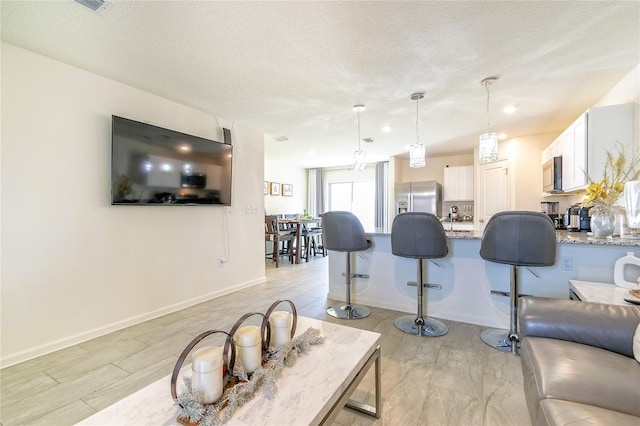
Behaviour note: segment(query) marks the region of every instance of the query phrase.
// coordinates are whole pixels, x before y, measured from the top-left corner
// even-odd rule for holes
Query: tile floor
[[[344,323],[327,316],[327,258],[316,257],[307,263],[292,266],[285,260],[277,270],[269,261],[267,265],[267,283],[207,302],[70,347],[66,349],[0,370],[0,424],[5,426],[22,425],[70,425],[115,402],[170,373],[178,356],[191,339],[203,331],[215,328],[228,330],[242,313],[266,310],[272,301],[280,298],[293,300],[300,315]],[[345,408],[335,421],[335,425],[523,425],[530,425],[523,393],[522,376],[519,358],[498,352],[483,344],[479,337],[483,327],[444,320],[449,327],[449,334],[436,338],[419,338],[403,334],[394,327],[393,320],[399,312],[374,308],[369,318],[349,322],[350,326],[382,332],[382,418],[377,420]],[[369,373],[355,392],[356,397],[371,403],[373,395],[373,374]]]

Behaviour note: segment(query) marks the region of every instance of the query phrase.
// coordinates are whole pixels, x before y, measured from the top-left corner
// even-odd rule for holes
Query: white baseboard
[[[266,276],[220,290],[216,291],[158,309],[86,331],[51,342],[40,345],[3,357],[0,361],[0,368],[8,367],[24,361],[75,345],[133,325],[175,312],[188,307],[232,293],[239,290],[261,284],[266,282]]]

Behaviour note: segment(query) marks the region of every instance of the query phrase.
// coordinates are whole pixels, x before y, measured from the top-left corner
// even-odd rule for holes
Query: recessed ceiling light
[[[391,131],[391,126],[388,124],[386,124],[381,127],[381,131],[387,133]]]
[[[504,106],[503,112],[507,114],[511,114],[515,112],[517,109],[518,108],[514,105],[509,105],[505,107]]]
[[[192,148],[191,145],[187,144],[188,143],[183,143],[178,146],[178,151],[186,153],[191,152]]]

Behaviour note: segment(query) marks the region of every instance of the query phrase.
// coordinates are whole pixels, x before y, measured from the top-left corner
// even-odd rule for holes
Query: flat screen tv
[[[112,115],[111,201],[112,205],[151,205],[174,206],[197,205],[231,205],[232,177],[232,161],[233,149],[232,145],[186,134]]]

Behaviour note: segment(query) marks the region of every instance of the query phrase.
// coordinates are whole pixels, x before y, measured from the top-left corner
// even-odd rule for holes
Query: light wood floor
[[[327,258],[317,257],[306,263],[291,266],[286,260],[276,269],[269,261],[267,265],[267,283],[207,302],[91,340],[81,344],[0,370],[0,421],[3,426],[23,425],[71,425],[170,373],[180,353],[192,338],[205,330],[216,329],[228,330],[243,313],[255,311],[263,312],[276,299],[292,299],[301,315],[345,324],[326,315],[328,286],[327,281]],[[436,338],[420,338],[403,334],[394,327],[393,320],[400,312],[374,308],[369,318],[347,322],[350,326],[382,332],[382,419],[376,420],[345,408],[335,422],[339,425],[377,424],[382,425],[530,425],[524,398],[520,359],[494,350],[482,343],[479,337],[483,327],[444,320],[449,327],[449,334]],[[354,394],[357,398],[372,401],[373,375],[369,373]]]

